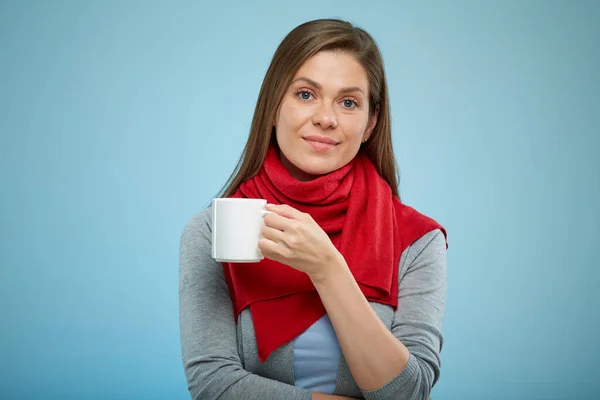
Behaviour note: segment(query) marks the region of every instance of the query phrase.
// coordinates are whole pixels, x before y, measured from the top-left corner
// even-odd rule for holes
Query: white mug
[[[264,209],[267,203],[266,199],[226,198],[214,198],[212,202],[212,256],[216,261],[241,263],[258,262],[264,258],[258,247],[261,229],[264,224],[264,217],[268,212]]]

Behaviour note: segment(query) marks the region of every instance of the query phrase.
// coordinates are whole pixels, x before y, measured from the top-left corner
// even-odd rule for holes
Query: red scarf
[[[335,246],[344,257],[361,290],[368,300],[396,307],[398,303],[398,268],[401,253],[418,238],[435,229],[444,229],[433,220],[404,205],[393,195],[389,186],[380,176],[368,157],[361,153],[351,162],[340,169],[310,181],[302,182],[295,180],[280,161],[277,149],[271,146],[258,176],[245,181],[231,197],[262,198],[273,204],[287,204],[310,215],[329,236]],[[265,258],[261,262],[246,264],[222,263],[233,304],[236,321],[242,310],[249,306],[254,323],[259,359],[263,362],[277,348],[295,338],[327,313],[319,296],[307,275],[281,263]]]

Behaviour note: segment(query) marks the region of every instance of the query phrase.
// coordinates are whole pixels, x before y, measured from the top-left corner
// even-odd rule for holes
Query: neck
[[[285,157],[283,153],[279,149],[279,156],[282,164],[290,173],[292,177],[298,181],[303,182],[310,181],[315,179],[319,177],[319,175],[310,174],[304,171],[297,167]]]

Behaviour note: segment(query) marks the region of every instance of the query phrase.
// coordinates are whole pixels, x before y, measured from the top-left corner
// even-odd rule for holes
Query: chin
[[[280,154],[285,156],[283,157],[297,169],[308,175],[315,177],[328,174],[342,167],[340,163],[339,155],[335,154],[316,154],[310,151],[306,151],[301,148],[295,148],[291,151],[288,152],[289,146],[283,148],[279,147]],[[286,153],[290,156],[285,155]]]
[[[336,170],[340,168],[334,165],[330,164],[316,163],[312,163],[308,165],[305,163],[301,163],[298,167],[306,173],[313,175],[324,175]]]

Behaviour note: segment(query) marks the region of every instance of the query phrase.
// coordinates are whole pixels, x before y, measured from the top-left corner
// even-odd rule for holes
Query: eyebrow
[[[293,84],[298,81],[303,81],[314,87],[319,90],[322,89],[322,85],[306,77],[299,77],[292,81],[292,85]],[[340,94],[359,91],[364,95],[366,96],[364,92],[360,87],[356,86],[351,86],[353,87],[348,87],[340,89],[339,92]]]

